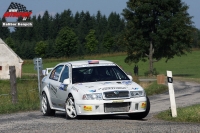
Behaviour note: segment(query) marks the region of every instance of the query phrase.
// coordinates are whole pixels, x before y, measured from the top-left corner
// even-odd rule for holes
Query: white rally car
[[[116,64],[112,62],[103,60],[84,60],[80,61],[73,61],[61,63],[57,65],[42,79],[41,87],[41,110],[43,113],[43,115],[54,115],[56,111],[66,111],[66,119],[74,119],[82,115],[128,115],[132,119],[141,119],[147,116],[149,112],[150,108],[150,101],[146,95],[144,90],[141,86],[136,83],[132,81],[132,77],[128,75]]]

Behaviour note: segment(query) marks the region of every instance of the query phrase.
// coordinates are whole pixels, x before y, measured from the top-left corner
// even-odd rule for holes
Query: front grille
[[[118,99],[121,98],[119,99],[124,98],[129,98],[129,91],[111,91],[107,92],[104,92],[104,98],[107,99]]]
[[[125,102],[121,103],[105,103],[104,105],[104,109],[105,113],[112,112],[128,112],[130,108],[130,103],[128,102]]]

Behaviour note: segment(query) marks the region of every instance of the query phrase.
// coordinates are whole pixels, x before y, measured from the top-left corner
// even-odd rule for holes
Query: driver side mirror
[[[133,79],[131,75],[127,75],[132,82]]]
[[[66,78],[63,82],[63,84],[67,85],[70,84],[70,79],[68,78],[67,80]]]

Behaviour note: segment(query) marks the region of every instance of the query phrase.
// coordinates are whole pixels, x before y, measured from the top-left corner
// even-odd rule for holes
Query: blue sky
[[[46,10],[48,10],[49,13],[53,15],[56,13],[58,13],[62,12],[66,9],[70,9],[74,15],[78,10],[79,12],[84,11],[89,11],[91,15],[95,15],[99,9],[103,15],[104,13],[107,17],[112,11],[120,14],[125,7],[126,9],[126,2],[129,0],[1,0],[0,9],[0,17],[2,17],[4,13],[7,9],[11,2],[17,2],[22,4],[27,7],[27,10],[32,10],[32,15],[36,15],[41,14]],[[199,29],[200,29],[200,15],[198,15],[198,11],[200,3],[200,0],[181,0],[186,3],[189,7],[188,13],[193,17],[192,21],[193,21],[195,26]],[[8,21],[10,20],[8,19],[7,19]]]

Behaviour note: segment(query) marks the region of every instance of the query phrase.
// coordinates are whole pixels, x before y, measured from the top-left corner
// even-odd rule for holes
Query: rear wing
[[[42,69],[42,74],[45,76],[49,74],[49,72],[54,68],[47,68],[43,70]]]

